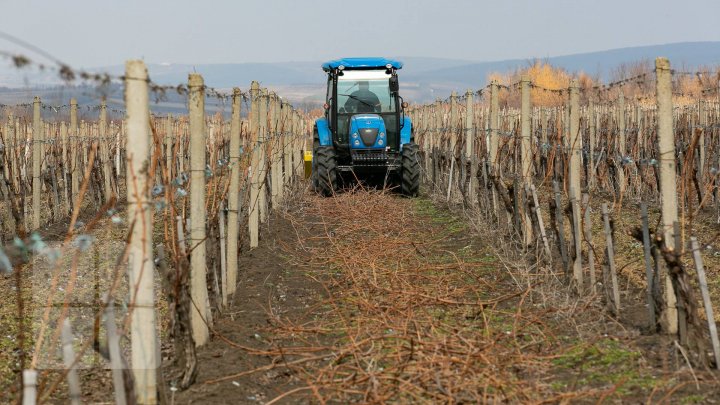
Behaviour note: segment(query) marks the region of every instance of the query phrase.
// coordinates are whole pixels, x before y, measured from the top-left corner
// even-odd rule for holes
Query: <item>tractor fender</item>
[[[410,117],[404,116],[401,124],[400,139],[400,144],[401,146],[414,141],[414,134],[412,130],[412,123]]]
[[[332,138],[331,133],[328,126],[327,119],[325,118],[316,119],[315,126],[314,136],[318,137],[317,138],[320,146],[332,146]]]

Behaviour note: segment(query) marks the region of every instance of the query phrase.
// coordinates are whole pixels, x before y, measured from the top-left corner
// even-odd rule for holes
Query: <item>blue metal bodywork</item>
[[[319,146],[332,146],[332,135],[329,129],[326,118],[318,118],[315,123],[317,131]],[[400,148],[401,150],[403,145],[413,141],[412,130],[412,123],[410,117],[404,116],[401,124],[400,141]],[[351,123],[350,138],[352,147],[352,135],[356,129],[370,127],[370,128],[379,127],[374,125],[382,125],[383,132],[386,132],[384,122],[379,116],[372,114],[373,122],[379,120],[379,123],[365,125],[361,125],[356,122],[356,117],[363,117],[367,115],[359,115],[352,118]],[[356,127],[351,126],[356,124]]]
[[[403,145],[408,143],[414,141],[412,131],[412,123],[410,117],[404,116],[402,118],[400,136],[400,149],[402,150]]]
[[[332,146],[332,136],[328,126],[327,118],[321,118],[316,120],[316,127],[318,134],[318,138],[320,146]]]
[[[328,73],[328,103],[335,109],[326,112],[326,117],[316,120],[314,133],[315,145],[327,147],[336,147],[338,169],[343,171],[354,170],[399,170],[401,165],[401,151],[405,145],[414,141],[411,120],[405,116],[400,103],[401,99],[398,94],[393,100],[397,104],[393,110],[380,113],[371,113],[343,114],[342,121],[337,120],[339,113],[331,100],[338,99],[338,78],[343,75],[342,71],[354,71],[363,70],[384,72],[390,80],[389,86],[398,81],[396,71],[404,67],[401,61],[384,58],[344,58],[326,62],[322,66],[323,70]],[[341,135],[337,133],[339,127],[342,131]]]
[[[327,72],[331,70],[336,69],[340,66],[344,66],[344,69],[352,70],[375,69],[380,69],[384,68],[388,65],[395,69],[402,69],[403,63],[399,61],[390,59],[373,57],[367,57],[365,58],[346,58],[329,61],[322,65],[323,70]]]
[[[386,127],[383,118],[376,114],[359,114],[352,116],[350,123],[350,137],[349,143],[351,149],[382,148],[383,150],[387,145]],[[369,145],[361,135],[361,131],[365,130],[370,130],[375,133],[374,139],[371,138]]]

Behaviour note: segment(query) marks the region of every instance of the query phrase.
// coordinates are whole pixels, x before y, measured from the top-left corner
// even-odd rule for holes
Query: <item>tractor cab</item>
[[[327,87],[324,117],[316,121],[314,139],[313,182],[322,194],[329,195],[338,187],[344,173],[353,173],[356,179],[365,175],[380,174],[397,182],[400,186],[403,167],[403,150],[407,145],[415,154],[417,146],[412,143],[412,129],[409,117],[405,115],[406,104],[399,93],[398,71],[403,67],[401,62],[383,58],[346,58],[326,62],[321,66],[327,74]],[[415,184],[410,192],[416,192],[417,188]]]

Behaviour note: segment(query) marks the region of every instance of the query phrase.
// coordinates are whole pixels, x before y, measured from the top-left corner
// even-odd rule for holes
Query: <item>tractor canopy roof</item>
[[[363,58],[345,58],[328,61],[322,65],[322,69],[327,72],[343,65],[343,69],[354,70],[365,70],[387,68],[388,65],[395,69],[402,69],[403,63],[399,61],[385,58],[371,57],[367,57]]]

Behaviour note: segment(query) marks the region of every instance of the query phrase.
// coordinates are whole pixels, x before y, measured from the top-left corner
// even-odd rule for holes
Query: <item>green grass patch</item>
[[[605,338],[588,345],[577,346],[553,361],[553,365],[563,374],[570,372],[573,377],[569,379],[558,380],[554,383],[553,388],[571,387],[590,386],[594,387],[620,384],[616,391],[617,395],[625,395],[637,389],[646,389],[651,388],[656,384],[656,380],[651,376],[645,375],[638,371],[642,369],[639,362],[641,356],[640,352],[631,350],[622,346],[619,342]]]
[[[437,207],[431,200],[424,198],[419,198],[414,200],[416,212],[420,215],[429,218],[432,224],[440,226],[449,234],[453,234],[465,231],[468,229],[467,223],[453,215],[449,210]]]

